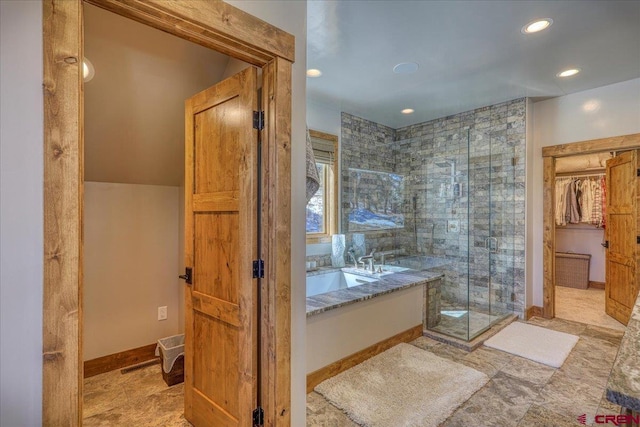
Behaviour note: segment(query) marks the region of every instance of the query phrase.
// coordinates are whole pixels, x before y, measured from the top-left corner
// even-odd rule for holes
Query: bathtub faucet
[[[374,265],[374,256],[375,250],[374,248],[369,255],[359,257],[358,259],[358,263],[362,263],[364,265],[364,261],[367,260],[369,261],[369,269],[372,273],[375,272]],[[364,266],[364,268],[366,271],[366,266]]]

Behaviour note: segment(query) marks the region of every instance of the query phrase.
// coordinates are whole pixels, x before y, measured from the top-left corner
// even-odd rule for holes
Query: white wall
[[[532,283],[527,283],[533,290],[533,305],[543,306],[543,242],[542,238],[543,222],[543,197],[542,188],[543,172],[541,152],[542,147],[640,132],[640,79],[632,80],[535,103],[533,108],[534,118],[533,156],[527,160],[527,166],[532,168],[533,187],[531,194],[527,196],[527,208],[528,220],[532,221],[534,233],[527,243],[527,250],[533,254]]]
[[[526,172],[525,183],[525,279],[525,307],[533,306],[533,286],[532,286],[534,274],[534,266],[533,251],[529,250],[529,246],[534,234],[533,225],[531,218],[531,212],[533,208],[530,198],[535,191],[534,178],[532,163],[534,155],[533,142],[534,127],[533,114],[533,103],[531,99],[527,99],[526,106],[526,148],[525,153],[526,161],[525,174]]]
[[[309,128],[320,131],[336,135],[341,136],[341,113],[339,109],[308,101],[307,102],[307,124]]]
[[[307,372],[309,373],[326,366],[334,362],[418,325],[422,325],[424,290],[422,286],[418,286],[342,307],[312,316],[307,319]]]
[[[43,208],[43,166],[42,27],[42,6],[40,1],[0,1],[0,273],[0,426],[41,426],[42,360]]]
[[[155,343],[158,339],[178,334],[180,308],[179,289],[184,285],[178,282],[179,266],[179,245],[178,236],[179,214],[179,187],[91,182],[85,182],[84,239],[84,277],[83,300],[84,305],[83,358],[87,360]],[[167,306],[168,319],[160,321],[156,320],[159,306]]]
[[[292,143],[291,156],[292,164],[291,181],[292,185],[291,194],[292,235],[291,240],[292,286],[291,344],[292,348],[291,360],[292,370],[292,403],[291,426],[302,426],[306,425],[306,381],[305,358],[306,299],[304,258],[305,252],[305,207],[306,203],[305,186],[305,156],[306,80],[306,1],[240,0],[232,0],[227,2],[292,34],[296,39],[295,62],[293,66],[292,95]]]

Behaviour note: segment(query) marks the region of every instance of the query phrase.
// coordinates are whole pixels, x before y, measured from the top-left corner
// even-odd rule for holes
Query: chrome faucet
[[[355,270],[356,269],[358,269],[358,262],[355,257],[355,251],[352,246],[348,251],[349,258],[353,261]]]
[[[358,259],[358,263],[362,263],[365,270],[366,270],[366,266],[364,266],[364,263],[367,259],[369,262],[369,270],[373,273],[375,272],[374,267],[374,256],[375,250],[374,248],[369,255],[359,257]]]

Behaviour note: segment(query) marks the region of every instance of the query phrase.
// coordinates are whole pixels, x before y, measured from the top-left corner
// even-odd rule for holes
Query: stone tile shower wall
[[[454,261],[446,270],[446,280],[442,290],[443,304],[449,303],[452,307],[466,305],[468,291],[470,307],[486,311],[491,303],[492,311],[524,313],[524,252],[525,100],[519,99],[395,130],[342,112],[342,178],[343,182],[342,229],[347,235],[347,247],[352,238],[348,230],[348,204],[344,195],[351,189],[347,170],[351,167],[400,173],[405,176],[404,229],[365,233],[368,249],[385,250],[403,248],[409,253],[445,257]],[[447,189],[441,196],[441,185],[451,183],[451,167],[442,164],[447,160],[456,160],[457,181],[463,183],[460,197],[452,197]],[[497,253],[490,254],[485,246],[487,237],[498,238]],[[459,222],[459,232],[448,232],[447,225],[451,220]],[[489,276],[491,276],[491,294],[488,300]],[[414,220],[414,198],[416,207]]]
[[[349,229],[349,214],[351,207],[349,201],[349,196],[353,191],[353,186],[349,174],[349,169],[354,168],[382,172],[397,172],[395,129],[343,112],[341,116],[341,174],[342,190],[341,229],[346,236],[346,247],[350,248],[353,234]],[[405,229],[364,232],[368,252],[374,249],[379,252],[406,246],[404,242],[408,227],[405,214]],[[402,211],[407,210],[404,202]]]

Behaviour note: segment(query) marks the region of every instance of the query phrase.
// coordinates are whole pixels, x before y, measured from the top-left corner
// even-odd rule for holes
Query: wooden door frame
[[[554,205],[555,195],[555,163],[557,158],[583,154],[612,151],[617,151],[640,148],[640,133],[590,140],[546,147],[542,148],[543,164],[543,310],[542,317],[549,318],[555,317],[555,254],[556,250]]]
[[[86,0],[86,2],[220,52],[262,68],[262,107],[265,112],[265,128],[263,132],[263,149],[262,256],[265,260],[265,278],[262,283],[262,401],[267,426],[290,426],[290,373],[291,195],[291,66],[294,60],[295,40],[293,36],[251,15],[221,1],[186,2],[175,0]],[[81,426],[82,422],[82,391],[83,387],[82,338],[83,219],[84,133],[82,64],[83,50],[83,0],[43,0],[44,110],[44,255],[43,308],[43,425]]]

